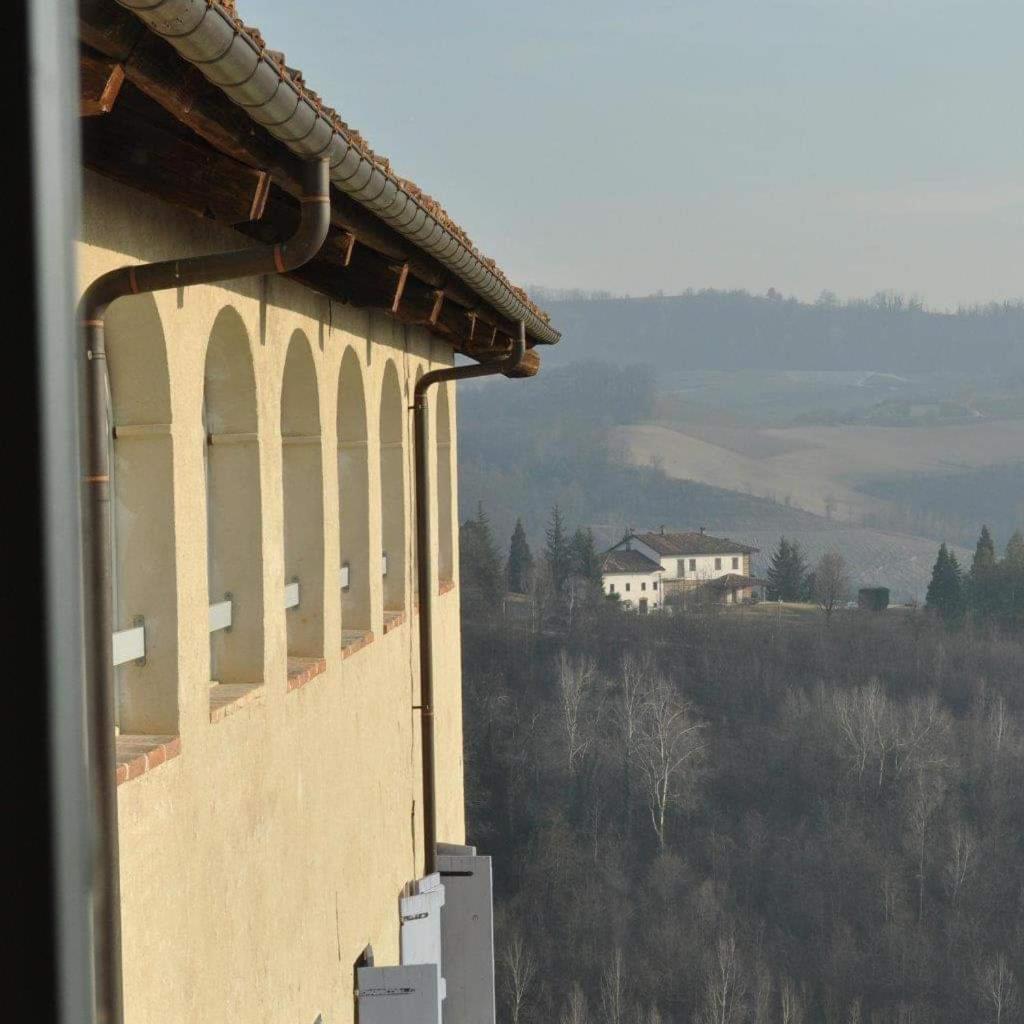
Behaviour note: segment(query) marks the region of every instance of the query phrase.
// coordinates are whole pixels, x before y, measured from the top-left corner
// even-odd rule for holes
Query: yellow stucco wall
[[[137,417],[169,425],[173,537],[167,571],[140,577],[134,560],[132,601],[144,615],[147,599],[170,608],[147,638],[149,663],[136,673],[153,672],[153,690],[175,698],[181,755],[118,787],[126,1013],[130,1024],[239,1020],[310,1024],[321,1013],[328,1024],[353,1020],[353,961],[372,942],[379,964],[398,962],[398,893],[422,868],[416,625],[411,590],[415,570],[406,544],[406,623],[383,635],[380,573],[371,573],[371,622],[375,641],[343,661],[341,653],[336,405],[339,368],[346,349],[355,351],[364,380],[368,433],[370,551],[379,553],[381,522],[377,407],[385,368],[391,361],[397,370],[406,409],[417,373],[453,361],[449,346],[376,313],[346,307],[281,278],[264,277],[124,300],[109,342],[119,402],[135,402]],[[262,584],[263,685],[257,700],[220,721],[211,722],[202,415],[205,351],[215,321],[230,306],[245,327],[255,375],[262,549],[252,553]],[[298,689],[287,689],[280,416],[282,376],[288,343],[297,329],[308,337],[315,365],[322,436],[325,672]],[[79,287],[117,265],[239,247],[239,236],[93,175],[85,175]],[[464,833],[458,589],[437,597],[436,686],[440,840],[461,843]],[[166,337],[167,409],[152,389],[153,359],[130,361],[133,302]],[[406,538],[413,538],[410,415],[403,417]],[[148,516],[128,527],[144,538]]]

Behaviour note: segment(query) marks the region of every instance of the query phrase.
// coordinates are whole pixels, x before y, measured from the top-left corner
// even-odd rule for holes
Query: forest
[[[701,605],[669,615],[631,615],[603,597],[593,582],[593,538],[552,517],[544,551],[533,554],[520,527],[506,555],[482,509],[461,531],[468,839],[494,857],[499,1021],[517,1024],[1009,1024],[1024,1018],[1024,636],[1013,625],[969,613],[946,615],[935,609],[789,614]]]

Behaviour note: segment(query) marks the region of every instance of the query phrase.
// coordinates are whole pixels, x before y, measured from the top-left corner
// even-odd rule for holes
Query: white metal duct
[[[475,847],[438,844],[438,867],[445,891],[445,902],[441,912],[441,954],[447,988],[444,1010],[444,1024],[496,1024],[494,964],[492,862],[490,857],[476,855]]]
[[[402,964],[406,966],[415,965],[430,965],[437,974],[437,1019],[441,1019],[443,1001],[446,997],[446,982],[442,966],[441,916],[446,897],[445,888],[436,872],[410,884],[410,894],[400,899],[401,934],[400,939]]]

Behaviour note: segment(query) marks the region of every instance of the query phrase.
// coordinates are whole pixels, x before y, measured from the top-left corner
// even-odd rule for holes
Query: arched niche
[[[437,386],[437,397],[435,409],[436,423],[437,492],[438,576],[441,586],[453,582],[453,548],[454,536],[453,513],[454,506],[453,483],[455,476],[453,464],[451,407],[449,396],[449,384],[443,383]]]
[[[367,433],[367,410],[362,370],[355,352],[349,347],[342,358],[338,382],[337,421],[340,556],[339,579],[342,601],[342,644],[356,643],[370,630],[371,616],[370,604],[369,493]]]
[[[388,360],[383,376],[379,412],[381,525],[381,537],[382,545],[380,566],[383,582],[383,606],[385,617],[405,611],[406,524],[405,519],[405,457],[403,439],[404,410],[398,372],[393,361]]]
[[[230,628],[215,628],[224,618],[211,614],[210,651],[211,682],[226,685],[261,685],[264,671],[262,522],[256,391],[249,338],[241,317],[232,307],[224,307],[217,316],[210,335],[204,373],[203,425],[205,434],[209,604],[221,609],[230,601]]]
[[[144,627],[145,661],[127,661],[117,667],[117,723],[122,734],[175,735],[178,731],[178,699],[177,602],[170,388],[165,335],[156,303],[151,294],[121,299],[108,309],[105,332],[110,389],[112,461],[112,526],[114,631]]]
[[[316,368],[309,340],[303,332],[295,331],[290,339],[283,376],[281,402],[282,476],[287,645],[289,657],[323,657],[324,544],[322,443]],[[298,604],[294,603],[297,588]]]

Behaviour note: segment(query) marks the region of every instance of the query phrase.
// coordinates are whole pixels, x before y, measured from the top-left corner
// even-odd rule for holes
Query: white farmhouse
[[[662,607],[662,593],[661,578],[663,570],[659,562],[636,550],[617,548],[604,553],[601,565],[603,589],[606,595],[617,595],[625,607],[636,608],[641,614]]]
[[[682,600],[699,591],[701,595],[726,604],[740,603],[751,600],[764,587],[764,582],[751,574],[751,557],[758,549],[729,539],[710,536],[703,531],[667,532],[663,527],[657,532],[629,533],[605,555],[603,564],[635,565],[640,572],[645,565],[648,572],[658,572],[658,607],[677,599]],[[610,586],[625,578],[622,572],[610,573],[603,568],[605,593],[622,592],[609,590]],[[637,554],[642,557],[643,563],[636,559]],[[638,576],[638,580],[642,581],[648,577]]]

